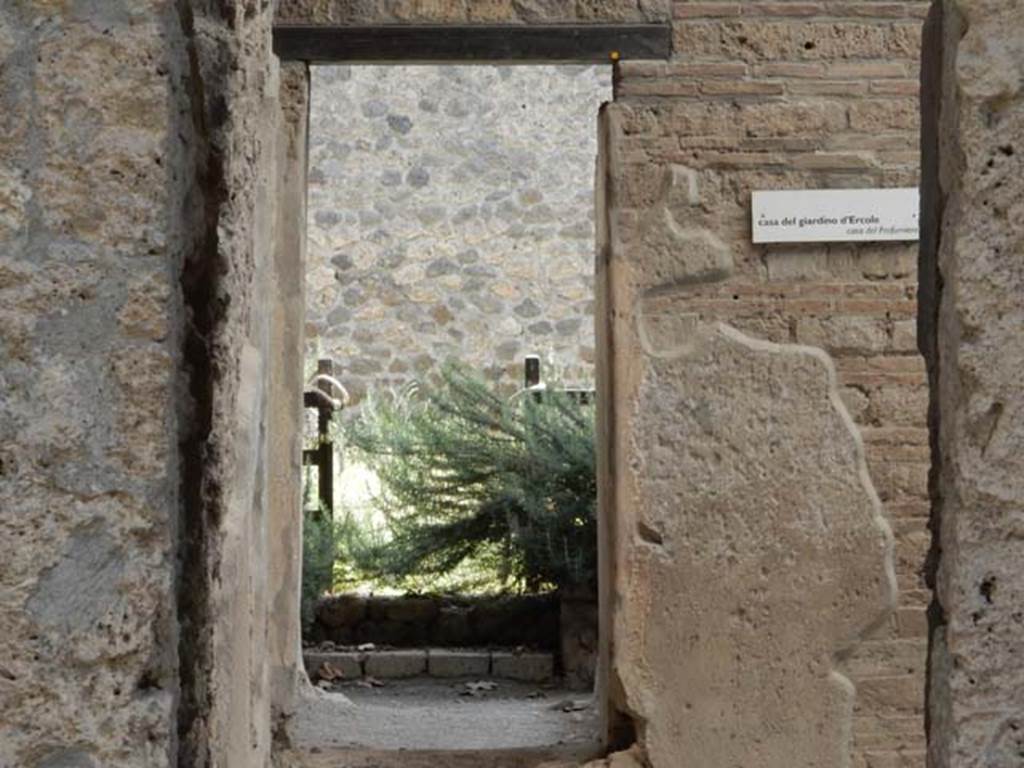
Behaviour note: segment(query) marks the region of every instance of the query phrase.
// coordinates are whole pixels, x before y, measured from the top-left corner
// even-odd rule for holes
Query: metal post
[[[524,384],[526,388],[530,388],[539,384],[541,380],[540,357],[535,355],[525,356],[524,365]]]
[[[334,410],[325,402],[320,402],[317,407],[318,413],[318,493],[320,500],[321,510],[325,511],[329,518],[333,518],[333,471],[334,455],[333,444],[330,438],[330,426]],[[320,359],[318,363],[318,374],[334,375],[333,361],[329,359]],[[334,385],[322,380],[317,382],[317,387],[329,397],[333,397]]]

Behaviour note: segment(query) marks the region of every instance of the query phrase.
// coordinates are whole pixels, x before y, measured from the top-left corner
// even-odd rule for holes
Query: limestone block
[[[375,651],[367,653],[364,667],[366,675],[381,678],[397,678],[412,677],[427,673],[427,652],[423,650],[403,650],[401,651]]]
[[[492,656],[492,676],[501,678],[524,681],[539,682],[550,679],[554,672],[554,663],[552,653],[520,653],[494,652]]]
[[[613,674],[625,691],[624,707],[640,721],[643,743],[652,768],[677,767],[680,753],[699,765],[753,765],[782,768],[848,765],[855,689],[842,670],[842,658],[855,648],[861,635],[889,618],[895,598],[891,535],[867,473],[860,436],[842,403],[831,360],[819,349],[757,341],[724,324],[695,324],[682,344],[644,350],[626,418],[636,438],[621,461],[630,495],[619,513],[622,532],[621,609],[615,614]]]
[[[315,652],[307,651],[303,655],[305,669],[310,678],[315,680],[324,664],[328,664],[336,670],[341,672],[344,680],[354,680],[363,676],[362,663],[363,654],[356,652]]]
[[[428,649],[428,674],[433,677],[439,677],[486,676],[490,670],[490,654],[486,652],[438,649]]]

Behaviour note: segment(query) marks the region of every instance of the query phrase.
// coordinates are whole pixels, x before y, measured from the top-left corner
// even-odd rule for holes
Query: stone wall
[[[0,413],[4,562],[0,624],[6,644],[0,729],[0,764],[15,766],[263,765],[269,760],[269,721],[264,678],[265,597],[260,569],[263,518],[261,509],[262,327],[246,311],[260,278],[265,216],[252,216],[269,205],[261,171],[268,132],[257,118],[272,110],[273,64],[269,55],[269,7],[225,1],[215,12],[202,3],[61,4],[6,3],[0,15],[4,107],[0,303],[4,393]]]
[[[434,373],[448,358],[463,361],[493,378],[519,385],[524,355],[541,354],[545,377],[586,384],[593,378],[594,176],[597,110],[611,95],[611,67],[469,66],[347,66],[313,68],[310,137],[307,336],[310,360],[328,356],[339,364],[343,381],[357,400],[370,386],[393,386]]]
[[[174,563],[177,516],[179,410],[172,405],[181,357],[178,333],[183,311],[175,280],[186,248],[181,209],[187,189],[188,155],[177,135],[187,103],[182,87],[187,42],[179,19],[156,3],[141,2],[119,11],[59,12],[49,3],[5,3],[0,11],[0,475],[0,537],[4,566],[0,570],[0,630],[5,648],[0,674],[0,766],[167,766],[175,764],[175,700],[178,687]]]
[[[1024,554],[1021,532],[1024,521],[1024,398],[1019,380],[1024,361],[1024,238],[1021,221],[1024,192],[1024,7],[1015,1],[950,0],[936,4],[932,42],[927,63],[924,217],[928,235],[921,248],[922,340],[932,381],[933,513],[936,594],[932,610],[929,749],[932,768],[1019,765],[1024,754],[1024,672],[1021,665],[1024,582],[1019,565]]]
[[[782,3],[674,2],[675,57],[669,63],[623,63],[608,117],[606,263],[601,271],[608,322],[597,347],[613,349],[598,399],[612,395],[608,466],[615,486],[605,487],[612,591],[610,691],[622,690],[619,706],[635,720],[653,765],[670,766],[681,749],[702,764],[923,765],[927,518],[927,383],[915,339],[915,244],[756,246],[750,243],[750,190],[912,186],[918,182],[918,57],[925,3]],[[898,597],[894,612],[886,611],[886,529],[892,529]],[[830,606],[830,630],[813,629],[817,602]],[[808,710],[818,713],[816,736],[802,729]],[[769,708],[775,712],[771,729],[754,724]]]
[[[450,598],[434,596],[376,597],[363,598],[357,595],[339,595],[322,598],[315,607],[313,624],[308,634],[308,640],[314,643],[329,641],[339,645],[358,645],[366,643],[399,647],[526,647],[553,650],[559,647],[559,599],[554,595],[531,595],[500,598],[481,597],[467,598]]]
[[[270,177],[276,96],[275,64],[270,54],[270,3],[6,3],[0,11],[0,51],[4,124],[0,140],[0,358],[3,362],[0,408],[0,524],[5,547],[0,588],[0,624],[6,651],[0,674],[0,765],[29,768],[199,765],[260,766],[270,762],[270,715],[267,695],[264,448],[267,327],[249,306],[262,304],[272,232]]]
[[[313,624],[303,638],[306,645],[317,645],[322,650],[333,650],[338,646],[358,646],[366,643],[403,648],[530,648],[553,652],[561,675],[570,687],[577,690],[593,690],[597,650],[598,617],[596,597],[592,594],[567,592],[558,595],[488,596],[466,597],[437,596],[371,597],[340,595],[324,597],[315,606]]]
[[[599,358],[607,452],[602,458],[606,694],[636,725],[643,750],[609,758],[607,765],[675,766],[682,752],[699,764],[914,766],[923,762],[924,519],[923,371],[913,345],[913,248],[894,246],[749,246],[747,193],[751,188],[898,185],[917,179],[916,59],[923,4],[892,2],[403,2],[288,1],[284,10],[310,19],[412,21],[631,19],[673,16],[677,52],[671,63],[622,65],[617,104],[606,111],[603,199]],[[264,765],[271,740],[265,669],[263,438],[262,407],[269,342],[252,308],[265,306],[267,193],[264,159],[272,143],[257,116],[274,114],[274,80],[264,3],[9,4],[0,11],[4,130],[0,132],[0,305],[4,395],[0,405],[0,512],[5,568],[0,574],[0,628],[8,653],[0,664],[0,763],[18,766]],[[933,376],[938,561],[930,699],[934,766],[1019,763],[1019,579],[1013,569],[1022,490],[1019,486],[1019,214],[1019,2],[947,0],[942,99],[943,151],[929,182],[938,248],[925,254]],[[894,534],[898,609],[888,615],[887,533],[876,502]],[[273,593],[288,594],[288,575],[281,572]]]

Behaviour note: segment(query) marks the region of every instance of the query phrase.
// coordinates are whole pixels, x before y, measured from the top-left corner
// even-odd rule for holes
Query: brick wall
[[[703,232],[732,256],[731,275],[722,281],[698,283],[644,299],[657,315],[659,308],[724,321],[762,339],[823,347],[834,358],[846,406],[862,432],[870,473],[895,535],[899,606],[892,620],[873,631],[842,666],[857,685],[853,766],[877,768],[924,765],[923,719],[927,590],[921,574],[927,549],[927,382],[915,339],[917,245],[905,244],[751,245],[749,217],[750,190],[912,186],[918,184],[918,80],[920,35],[928,3],[862,2],[673,2],[674,54],[670,62],[623,62],[618,70],[613,141],[616,151],[615,194],[619,229],[626,243],[650,230],[647,212],[663,204],[680,232]]]

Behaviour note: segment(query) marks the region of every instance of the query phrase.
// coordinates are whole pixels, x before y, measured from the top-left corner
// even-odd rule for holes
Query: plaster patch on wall
[[[843,671],[843,659],[864,635],[890,616],[895,603],[892,537],[867,473],[860,436],[841,402],[831,359],[819,349],[757,341],[724,324],[694,323],[686,344],[672,354],[649,355],[630,416],[637,439],[631,450],[630,481],[638,490],[631,514],[638,533],[627,545],[630,575],[621,613],[616,616],[617,669],[652,767],[675,766],[681,750],[703,765],[848,766],[855,690]]]
[[[730,247],[712,230],[703,226],[694,226],[690,221],[693,217],[687,210],[699,203],[699,182],[696,172],[683,166],[672,165],[663,169],[660,191],[652,207],[643,214],[635,231],[634,258],[643,264],[641,289],[648,293],[668,291],[690,285],[724,280],[733,273],[733,256]]]
[[[125,569],[125,556],[121,547],[117,545],[104,523],[96,522],[82,527],[71,535],[66,547],[54,566],[42,574],[26,605],[27,610],[44,626],[67,635],[90,628],[97,618],[106,615],[118,599],[117,590]]]

